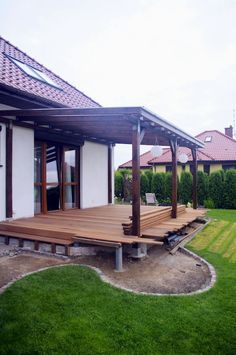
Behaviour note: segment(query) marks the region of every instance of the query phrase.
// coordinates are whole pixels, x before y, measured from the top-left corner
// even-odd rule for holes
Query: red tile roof
[[[199,149],[197,153],[197,157],[198,161],[236,161],[236,140],[233,139],[216,130],[211,130],[209,131],[205,131],[197,135],[196,138],[206,143],[205,144],[204,148]],[[149,163],[152,164],[171,163],[171,152],[169,148],[168,151],[159,158],[150,159]],[[179,147],[178,154],[184,153],[188,155],[190,161],[192,161],[192,155],[190,149],[183,147]],[[210,142],[205,142],[205,138],[208,136],[212,137]]]
[[[151,150],[140,155],[140,167],[143,168],[148,168],[152,167],[148,163],[153,157],[151,153]],[[132,160],[129,161],[119,166],[119,168],[131,168],[132,166]],[[169,150],[169,148],[164,148],[164,153],[167,150]]]
[[[100,106],[99,104],[71,85],[52,72],[22,51],[1,37],[0,38],[0,88],[9,88],[25,95],[33,96],[40,101],[51,102],[55,102],[57,105],[69,107],[91,108]],[[25,73],[6,56],[8,55],[44,73],[58,85],[62,90],[56,88],[48,84],[31,77]]]
[[[205,131],[197,135],[196,138],[204,142],[207,136],[211,136],[211,142],[205,142],[205,146],[197,151],[197,160],[200,162],[207,162],[232,161],[236,161],[236,140],[227,136],[224,134],[216,130],[208,130],[210,131]],[[166,148],[160,157],[156,158],[152,158],[150,151],[140,156],[140,166],[147,167],[153,164],[162,164],[171,163],[172,160],[170,148]],[[191,150],[185,147],[180,147],[178,150],[178,155],[184,153],[188,155],[189,161],[192,161],[192,157]],[[132,161],[123,164],[119,167],[132,167]]]

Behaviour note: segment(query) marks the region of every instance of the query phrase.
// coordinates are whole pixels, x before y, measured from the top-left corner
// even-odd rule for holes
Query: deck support
[[[12,193],[12,173],[13,153],[13,128],[11,120],[7,125],[6,128],[6,218],[12,218],[13,214]]]
[[[122,246],[120,246],[116,248],[115,265],[115,269],[118,273],[119,272],[123,271],[123,253]]]
[[[138,120],[137,124],[133,126],[132,137],[132,235],[139,236],[140,236],[140,121]]]
[[[170,139],[170,145],[172,156],[172,218],[177,218],[177,152],[178,148],[177,139],[175,138],[176,139],[172,138],[174,139]]]
[[[192,148],[191,151],[192,151],[193,163],[193,209],[197,209],[197,177],[197,152],[196,148]]]
[[[112,146],[110,143],[108,146],[108,204],[112,204],[112,173]]]

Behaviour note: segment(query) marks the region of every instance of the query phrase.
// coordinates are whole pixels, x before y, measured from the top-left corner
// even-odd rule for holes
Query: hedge
[[[221,173],[223,172],[218,171],[211,173],[211,174],[209,178],[209,198],[213,201],[215,208],[219,208],[223,207],[224,197],[223,199],[224,183],[224,174]]]
[[[223,197],[224,195],[223,203],[223,207],[227,209],[236,209],[236,171],[235,169],[231,169],[226,171],[225,175],[224,188],[224,192]]]
[[[157,173],[153,174],[151,186],[151,192],[154,193],[155,193],[157,200],[159,203],[164,201],[166,197],[165,186],[165,173]]]
[[[192,202],[192,195],[193,181],[192,174],[188,172],[182,172],[181,174],[179,188],[179,199],[181,203],[187,204],[188,202]]]
[[[197,176],[198,182],[197,186],[198,202],[199,205],[203,205],[208,208],[217,208],[236,209],[236,169],[230,169],[225,172],[221,170],[214,172],[209,176],[203,172],[199,171]],[[154,192],[159,203],[170,201],[172,193],[172,177],[171,173],[153,173],[149,170],[141,173],[140,180],[141,197],[144,199],[146,192]],[[192,201],[192,174],[188,172],[182,172],[180,182],[178,178],[178,202],[186,204]],[[129,181],[132,178],[130,170],[123,170],[115,172],[115,197],[124,198],[124,176],[126,173],[129,177]],[[131,187],[129,187],[131,193]]]
[[[123,188],[124,180],[122,174],[121,175],[120,171],[116,171],[115,174],[115,196],[119,198],[123,198]]]
[[[209,192],[209,178],[207,174],[201,171],[198,171],[197,176],[197,190],[198,204],[202,206],[204,205],[204,200],[205,202],[208,198]]]
[[[144,200],[145,196],[145,194],[149,192],[150,192],[149,185],[149,180],[146,174],[145,173],[141,173],[140,178],[140,192],[141,196]]]

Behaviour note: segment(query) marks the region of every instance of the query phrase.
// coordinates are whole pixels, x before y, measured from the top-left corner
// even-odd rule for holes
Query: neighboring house
[[[222,133],[216,130],[205,131],[197,135],[196,138],[204,142],[205,146],[197,150],[198,170],[203,171],[208,174],[221,169],[226,170],[232,168],[236,168],[236,141],[233,137],[233,127],[231,126],[225,129],[225,134]],[[172,168],[171,161],[171,152],[169,148],[164,148],[161,157],[155,158],[151,155],[151,151],[146,152],[140,156],[140,164],[143,169],[149,169],[151,166],[155,172],[171,172]],[[178,172],[179,176],[182,171],[192,171],[192,157],[191,150],[181,146],[178,150],[178,154],[179,156],[182,152],[188,156],[188,161],[185,165],[178,162]],[[125,168],[132,168],[132,162],[130,161],[119,166],[120,169]]]
[[[14,218],[18,218],[32,216],[37,213],[63,208],[90,207],[108,204],[108,176],[107,172],[108,162],[108,144],[89,139],[82,142],[62,129],[58,129],[59,134],[52,133],[49,129],[43,127],[39,130],[30,129],[26,124],[19,124],[14,119],[12,128],[4,119],[0,117],[0,221],[9,216],[6,210],[6,205],[11,206]],[[98,108],[99,104],[49,70],[22,51],[4,39],[0,36],[0,110],[17,109],[77,107],[78,108]],[[7,153],[7,135],[9,131],[12,136],[12,177],[6,176],[7,172],[6,166],[10,163]],[[12,187],[6,183],[7,179],[12,179]],[[11,194],[12,201],[6,201]],[[80,177],[77,175],[80,167]],[[96,175],[96,184],[93,183]]]

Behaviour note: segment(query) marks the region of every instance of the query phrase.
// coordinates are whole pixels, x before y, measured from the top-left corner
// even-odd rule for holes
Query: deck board
[[[72,244],[76,239],[80,241],[84,239],[85,243],[89,240],[105,242],[125,244],[141,243],[152,244],[161,244],[160,239],[165,237],[170,231],[174,232],[182,228],[193,221],[198,217],[204,215],[205,211],[199,210],[185,209],[180,206],[181,213],[178,218],[174,219],[169,218],[170,207],[148,206],[141,206],[141,213],[143,220],[142,238],[130,235],[124,235],[122,224],[128,223],[132,223],[129,218],[131,214],[131,206],[127,205],[110,205],[106,206],[83,209],[77,209],[62,211],[51,212],[45,215],[36,215],[35,217],[18,219],[10,222],[0,222],[0,234],[15,237],[30,239],[34,236],[40,240],[49,241],[51,239],[55,244],[58,239],[58,243]],[[146,220],[149,215],[150,221],[154,220],[156,224],[150,228],[145,228],[146,224]]]

